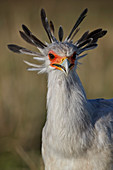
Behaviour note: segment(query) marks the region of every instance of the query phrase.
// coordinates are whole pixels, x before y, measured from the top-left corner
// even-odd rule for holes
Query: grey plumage
[[[41,53],[34,52],[22,47],[12,44],[7,47],[14,52],[32,55],[35,55],[34,59],[38,61],[42,61],[43,65],[33,64],[27,61],[23,61],[30,66],[29,71],[36,71],[39,73],[48,73],[48,81],[47,104],[47,118],[42,134],[42,154],[45,166],[45,170],[113,170],[113,99],[98,99],[88,100],[86,96],[85,91],[79,78],[76,72],[77,66],[81,58],[86,56],[87,54],[80,55],[85,51],[93,49],[97,47],[98,39],[104,36],[108,32],[99,28],[91,32],[87,31],[73,44],[73,39],[75,35],[79,30],[78,26],[86,16],[87,9],[84,10],[78,19],[70,33],[67,37],[64,42],[62,42],[63,36],[63,30],[61,26],[59,29],[58,34],[60,42],[55,38],[54,33],[54,26],[52,21],[48,22],[44,9],[41,9],[41,15],[42,23],[51,43],[43,43],[35,37],[27,27],[22,25],[24,32],[21,31],[20,34],[23,39],[29,43],[36,46]]]

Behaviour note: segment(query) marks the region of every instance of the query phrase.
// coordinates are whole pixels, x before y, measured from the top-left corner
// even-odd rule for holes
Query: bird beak
[[[71,62],[71,59],[70,61],[68,57],[63,57],[60,62],[55,63],[51,63],[53,64],[51,65],[57,69],[61,70],[62,71],[67,75],[68,75],[68,74],[70,70],[70,68],[71,70],[74,65],[75,64]]]
[[[67,74],[68,74],[70,69],[71,63],[70,63],[68,58],[66,56],[64,59],[63,57],[63,62],[61,63],[61,67],[63,71]]]

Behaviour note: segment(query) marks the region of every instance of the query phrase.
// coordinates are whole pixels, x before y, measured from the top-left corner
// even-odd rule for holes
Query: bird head
[[[77,50],[75,46],[72,44],[65,42],[66,43],[62,42],[58,42],[60,43],[54,43],[50,45],[47,51],[46,57],[47,55],[46,62],[46,66],[50,66],[48,68],[49,71],[54,70],[56,70],[61,71],[67,75],[69,72],[70,71],[76,66],[76,50]]]
[[[8,48],[12,51],[17,53],[21,53],[36,56],[32,58],[34,59],[42,62],[44,63],[40,65],[31,63],[27,61],[23,61],[31,67],[27,69],[31,71],[36,71],[39,73],[50,72],[54,70],[55,71],[59,71],[67,75],[73,70],[76,69],[78,62],[79,64],[78,60],[87,55],[87,54],[80,55],[84,52],[88,50],[96,48],[98,39],[104,36],[107,32],[106,30],[102,30],[101,28],[95,30],[91,32],[87,31],[75,42],[73,40],[75,36],[79,30],[78,26],[83,20],[86,16],[88,10],[86,9],[83,11],[75,23],[72,29],[69,34],[65,39],[63,42],[63,30],[62,26],[59,27],[58,34],[59,39],[58,41],[54,35],[54,26],[52,21],[48,22],[45,11],[44,9],[41,9],[41,18],[43,26],[47,34],[50,41],[50,43],[44,43],[34,36],[30,30],[24,25],[22,25],[22,27],[23,31],[20,31],[20,34],[23,39],[32,45],[36,46],[40,52],[34,52],[20,46],[12,44],[8,45]]]

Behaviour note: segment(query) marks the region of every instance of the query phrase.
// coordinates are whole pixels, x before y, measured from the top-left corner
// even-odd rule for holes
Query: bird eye
[[[49,56],[51,60],[55,58],[55,56],[51,53],[49,53]]]
[[[72,56],[72,60],[73,58],[75,61],[76,57],[76,52],[74,52]]]

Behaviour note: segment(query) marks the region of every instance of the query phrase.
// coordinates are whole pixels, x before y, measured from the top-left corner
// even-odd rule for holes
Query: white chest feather
[[[92,106],[88,102],[85,95],[83,88],[79,79],[76,73],[72,73],[68,78],[64,75],[60,73],[52,72],[49,74],[48,83],[47,106],[47,120],[45,126],[43,130],[42,141],[42,153],[45,165],[45,170],[87,170],[106,170],[104,162],[103,160],[107,160],[109,154],[109,150],[107,155],[106,150],[101,153],[97,151],[96,145],[94,144],[95,136],[95,131],[91,121],[92,113]],[[91,158],[93,154],[93,159]],[[108,169],[111,170],[111,167]],[[100,164],[101,161],[101,166]]]
[[[47,111],[48,111],[47,115],[46,130],[44,130],[44,139],[46,135],[46,140],[49,149],[59,155],[61,155],[65,157],[73,157],[74,155],[78,156],[86,149],[91,145],[90,140],[93,136],[90,123],[90,116],[87,109],[87,101],[83,90],[81,84],[77,75],[73,74],[67,79],[65,75],[59,73],[55,74],[55,72],[51,73],[50,72],[48,86],[49,87],[48,91],[47,100]],[[71,77],[75,75],[75,78]]]

